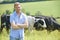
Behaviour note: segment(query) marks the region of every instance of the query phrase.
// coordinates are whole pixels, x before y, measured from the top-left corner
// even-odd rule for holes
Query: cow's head
[[[44,19],[36,19],[36,21],[34,25],[34,26],[36,30],[40,30],[40,28],[46,28],[47,27]]]

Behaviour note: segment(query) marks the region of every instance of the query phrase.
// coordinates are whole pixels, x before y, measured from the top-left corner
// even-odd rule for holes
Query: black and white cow
[[[1,14],[1,23],[0,32],[2,32],[3,28],[6,27],[6,31],[9,32],[10,26],[10,15],[3,14],[2,16]]]
[[[42,27],[42,28],[46,28],[47,30],[55,30],[55,29],[59,29],[60,30],[60,25],[57,22],[55,18],[52,17],[48,17],[48,16],[39,16],[39,17],[35,17],[40,20],[37,20],[34,25],[35,29],[38,30]],[[45,27],[43,27],[42,25],[45,25]],[[40,19],[43,19],[43,20]],[[44,21],[43,21],[44,20]]]

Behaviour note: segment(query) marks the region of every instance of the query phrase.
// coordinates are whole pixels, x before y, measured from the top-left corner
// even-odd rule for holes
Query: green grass
[[[28,40],[60,40],[60,32],[56,30],[51,32],[52,33],[48,33],[46,30],[40,31],[33,30],[33,32],[31,33],[27,31],[25,33],[25,38],[23,39]],[[0,40],[9,40],[9,36],[6,32],[4,28],[2,35],[1,33],[0,36]]]
[[[43,1],[39,2],[33,2],[21,3],[21,4],[23,8],[24,10],[25,8],[25,13],[28,12],[29,12],[34,15],[37,11],[39,11],[44,15],[48,15],[49,16],[53,15],[54,17],[59,16],[60,16],[60,10],[59,12],[60,8],[60,1]],[[5,9],[6,11],[7,9],[11,11],[13,11],[13,4],[0,4],[0,13],[1,15],[4,11],[5,13]]]
[[[32,14],[37,13],[35,12],[39,11],[44,15],[46,15],[51,16],[49,15],[58,16],[59,14],[58,7],[60,7],[56,4],[58,4],[58,1],[47,1],[43,2],[37,2],[31,3],[33,2],[29,3],[26,3],[22,4],[23,8],[26,8],[24,9]]]

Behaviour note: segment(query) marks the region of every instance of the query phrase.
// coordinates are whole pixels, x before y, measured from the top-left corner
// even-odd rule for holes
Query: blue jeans
[[[18,38],[12,37],[10,35],[10,40],[24,40],[23,36],[22,38]]]

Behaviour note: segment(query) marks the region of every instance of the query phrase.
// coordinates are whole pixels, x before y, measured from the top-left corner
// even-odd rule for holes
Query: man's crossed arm
[[[24,24],[15,24],[14,20],[11,24],[12,28],[16,30],[22,28],[28,28],[28,21],[26,20]]]

